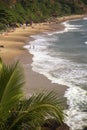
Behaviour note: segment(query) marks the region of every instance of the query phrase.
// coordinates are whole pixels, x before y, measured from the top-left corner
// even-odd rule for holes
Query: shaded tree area
[[[26,22],[30,22],[31,20],[35,22],[42,22],[51,17],[55,15],[56,16],[62,16],[74,14],[81,14],[86,12],[87,8],[86,5],[87,7],[87,1],[85,0],[0,0],[0,29],[5,29],[9,26],[8,25],[17,23],[21,23],[22,24]]]

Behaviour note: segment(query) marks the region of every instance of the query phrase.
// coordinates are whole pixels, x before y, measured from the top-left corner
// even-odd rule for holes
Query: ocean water
[[[36,35],[30,36],[34,38],[35,39],[28,44],[30,45],[25,46],[33,56],[32,69],[37,72],[44,75],[45,76],[49,79],[50,79],[52,83],[56,83],[68,86],[68,88],[64,95],[67,99],[67,103],[69,106],[68,110],[64,110],[67,114],[67,118],[65,118],[65,122],[70,126],[70,130],[83,130],[81,129],[85,126],[87,126],[87,18],[83,18],[85,19],[81,19],[70,21],[68,21],[63,23],[61,23],[65,25],[65,29],[64,31],[49,33],[44,33],[40,35]]]

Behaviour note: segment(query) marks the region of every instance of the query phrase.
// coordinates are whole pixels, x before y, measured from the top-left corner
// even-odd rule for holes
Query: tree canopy
[[[57,16],[62,16],[74,14],[79,14],[86,13],[87,11],[87,1],[85,0],[0,0],[0,29],[7,28],[5,27],[9,25],[7,24],[20,23],[25,23],[27,20],[28,22],[32,20],[32,21],[37,22],[41,22],[51,17],[55,14]]]

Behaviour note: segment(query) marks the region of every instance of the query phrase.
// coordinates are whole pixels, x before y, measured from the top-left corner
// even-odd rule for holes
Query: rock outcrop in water
[[[83,130],[87,130],[87,127],[84,127]]]
[[[61,124],[57,121],[53,119],[48,119],[48,121],[47,119],[43,125],[42,124],[42,129],[40,130],[69,130],[69,127],[64,123]]]

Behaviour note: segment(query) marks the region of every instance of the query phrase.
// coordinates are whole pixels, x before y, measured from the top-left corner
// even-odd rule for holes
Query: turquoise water
[[[68,87],[67,91],[66,91],[64,96],[67,98],[67,102],[69,106],[68,110],[65,110],[68,116],[66,120],[65,118],[65,122],[70,126],[71,130],[82,130],[82,129],[87,123],[87,117],[86,108],[87,108],[85,104],[87,104],[87,20],[85,17],[84,19],[78,20],[68,21],[63,23],[61,23],[65,25],[65,30],[60,32],[46,33],[45,33],[41,35],[36,35],[32,36],[35,40],[30,42],[26,47],[33,56],[33,60],[32,67],[33,70],[44,75],[54,83],[63,84],[63,85],[67,85]],[[80,105],[82,104],[83,101],[84,103],[84,105]]]

